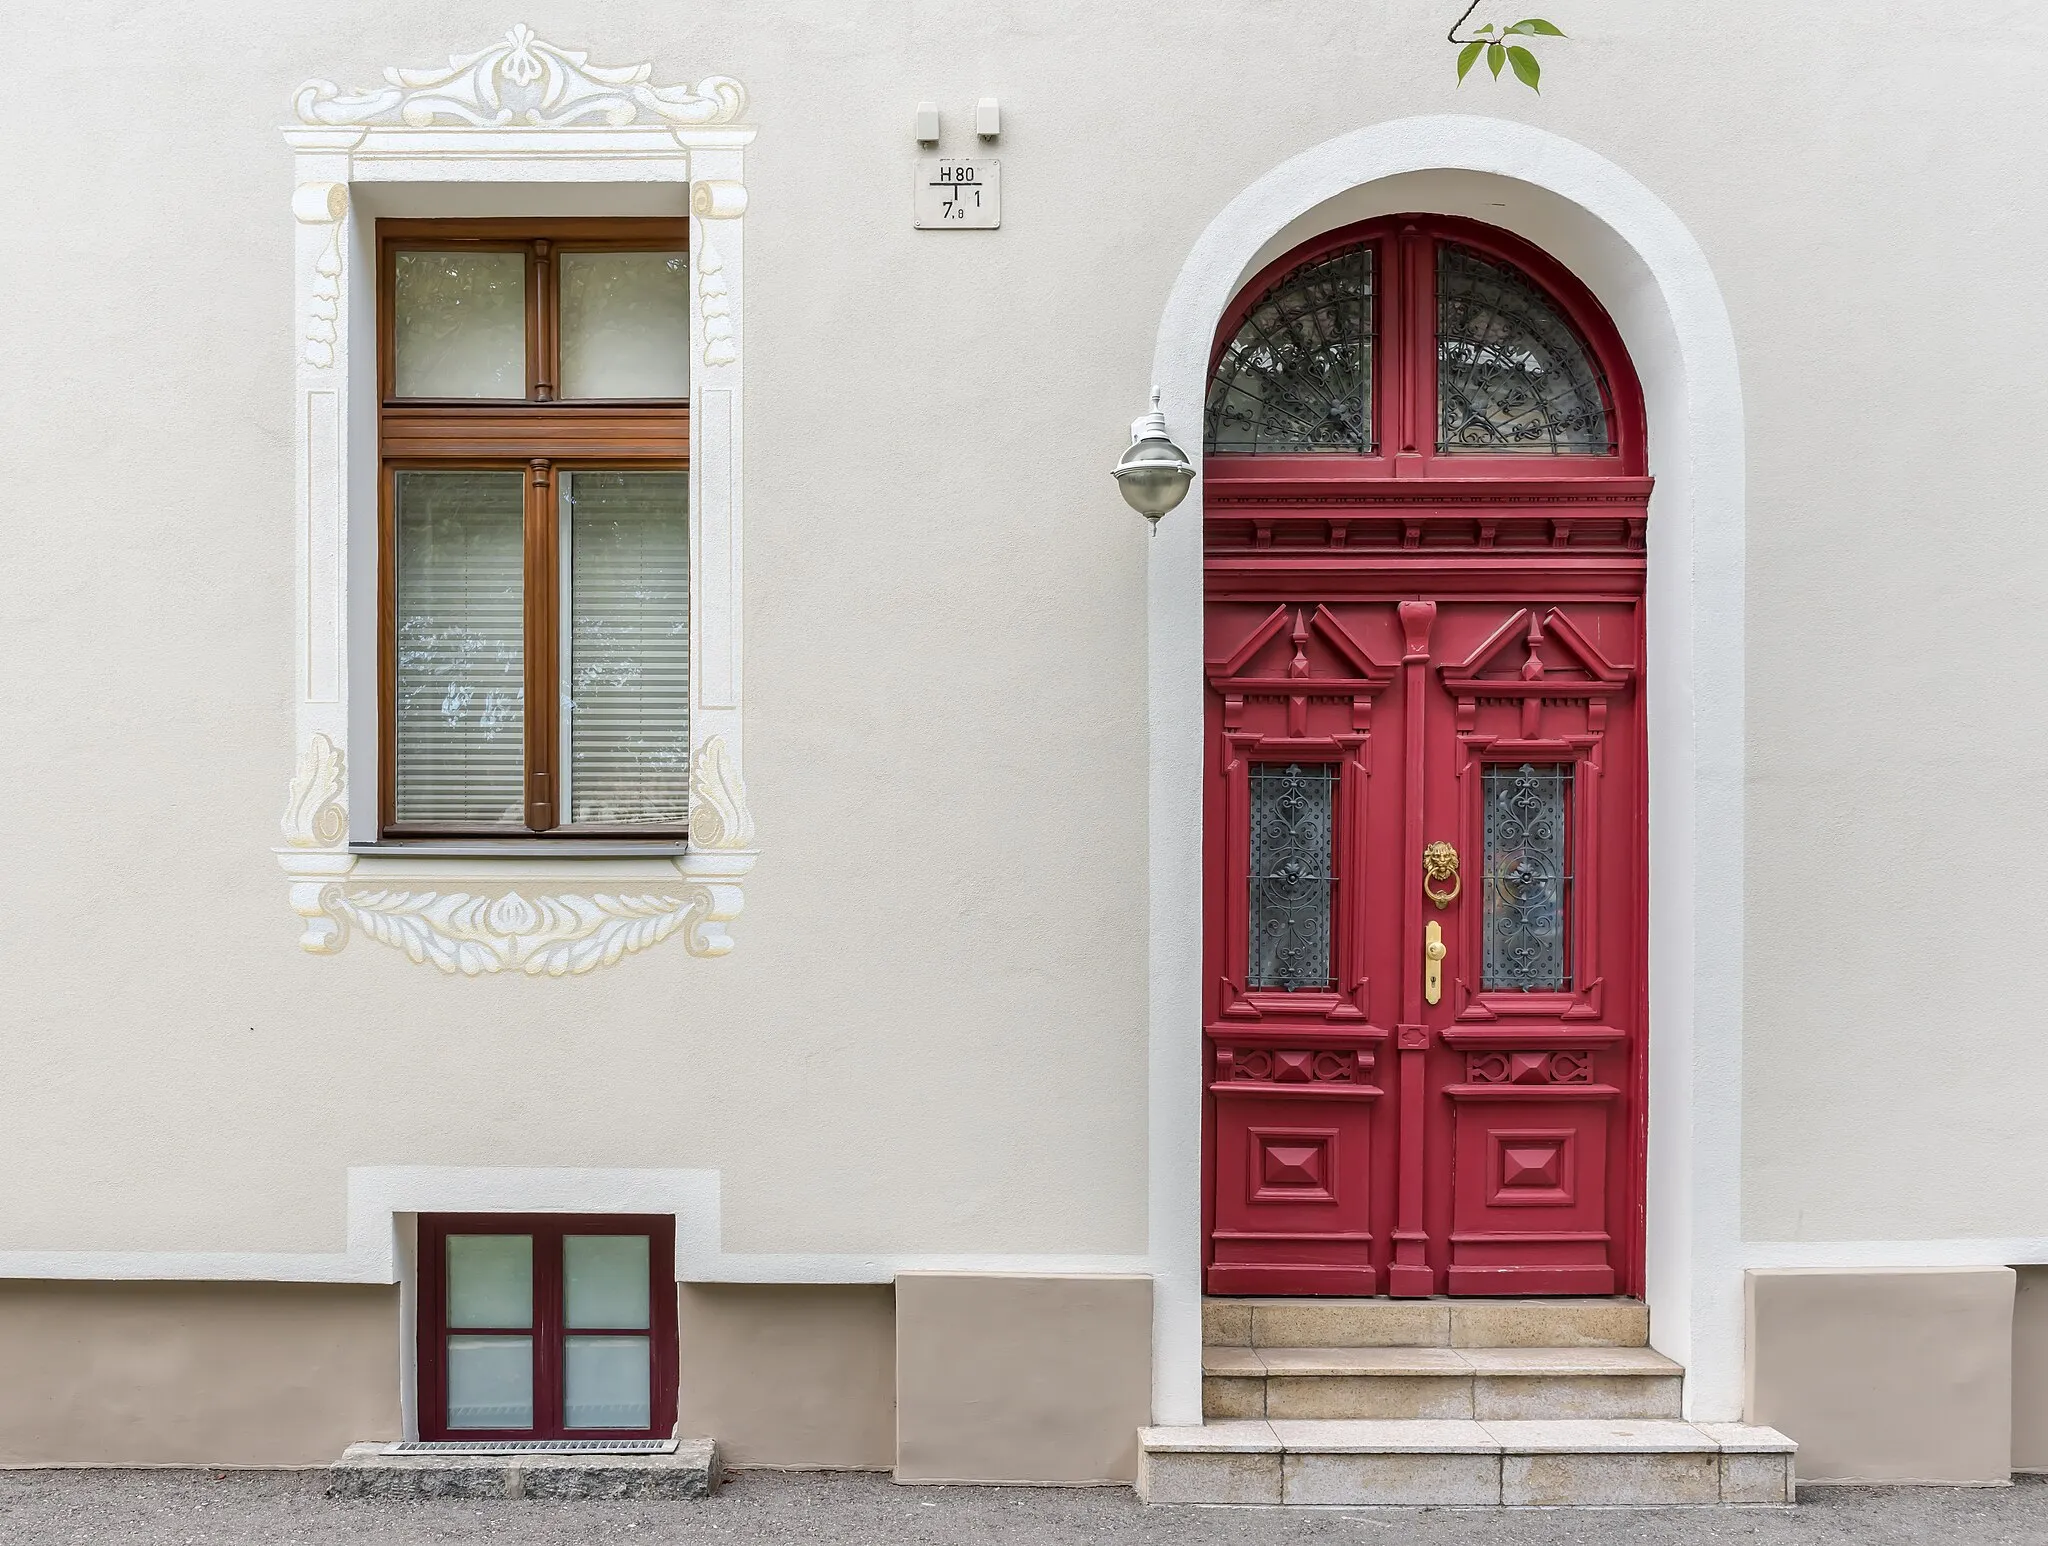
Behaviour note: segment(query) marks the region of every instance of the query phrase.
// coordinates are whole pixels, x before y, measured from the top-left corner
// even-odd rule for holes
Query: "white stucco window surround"
[[[501,41],[433,67],[386,69],[384,85],[359,91],[311,80],[293,96],[295,123],[282,130],[294,157],[296,527],[297,531],[296,754],[278,852],[305,951],[333,955],[357,933],[452,974],[579,975],[674,937],[694,956],[724,955],[756,852],[742,774],[741,622],[744,153],[755,131],[738,123],[747,97],[737,80],[713,75],[692,86],[653,85],[654,65],[603,66],[516,25]],[[374,229],[378,216],[688,215],[692,216],[690,483],[690,824],[683,850],[529,842],[378,846],[374,778],[352,789],[348,770],[377,766],[377,385]]]

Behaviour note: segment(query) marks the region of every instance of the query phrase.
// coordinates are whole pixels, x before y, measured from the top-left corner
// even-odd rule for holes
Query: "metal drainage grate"
[[[460,1441],[402,1441],[386,1445],[382,1453],[389,1455],[454,1454],[493,1456],[512,1455],[670,1454],[676,1452],[679,1441],[672,1439],[627,1439]]]

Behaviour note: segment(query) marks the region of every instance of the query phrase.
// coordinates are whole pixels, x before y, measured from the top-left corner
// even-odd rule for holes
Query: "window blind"
[[[685,823],[688,815],[689,679],[689,564],[687,474],[680,472],[579,471],[563,475],[561,528],[567,625],[563,630],[563,735],[567,773],[566,812],[570,823]]]
[[[396,546],[395,815],[400,823],[524,824],[523,475],[519,472],[397,471],[396,475]]]

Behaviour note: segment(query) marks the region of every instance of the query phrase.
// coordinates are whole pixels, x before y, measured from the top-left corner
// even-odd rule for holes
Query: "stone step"
[[[1674,1420],[1487,1421],[1440,1420],[1237,1421],[1142,1429],[1137,1492],[1148,1504],[1398,1506],[1630,1506],[1785,1505],[1794,1501],[1793,1443],[1772,1429],[1734,1425],[1696,1425]]]
[[[1619,1298],[1478,1299],[1210,1298],[1204,1300],[1204,1342],[1213,1346],[1293,1348],[1446,1347],[1580,1348],[1648,1346],[1648,1307],[1639,1300]]]
[[[1204,1349],[1203,1411],[1210,1419],[1448,1419],[1505,1420],[1679,1418],[1683,1369],[1659,1353],[1640,1347],[1539,1348],[1445,1347],[1331,1348],[1211,1347]]]

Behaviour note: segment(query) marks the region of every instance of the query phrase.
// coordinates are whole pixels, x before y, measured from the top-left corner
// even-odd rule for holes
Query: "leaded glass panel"
[[[1254,764],[1250,771],[1250,910],[1248,987],[1254,989],[1327,989],[1335,985],[1332,967],[1332,881],[1335,768],[1321,764]]]
[[[1209,452],[1366,452],[1372,449],[1373,253],[1362,244],[1301,265],[1273,285],[1251,309],[1216,365],[1207,400],[1205,440]]]
[[[1439,452],[1449,454],[1608,455],[1613,449],[1600,372],[1591,355],[1565,318],[1525,274],[1447,242],[1437,253],[1438,304]]]
[[[1481,775],[1484,810],[1483,906],[1484,932],[1482,983],[1486,990],[1555,991],[1571,987],[1567,932],[1567,908],[1571,879],[1566,840],[1573,776],[1569,764],[1488,764]]]

